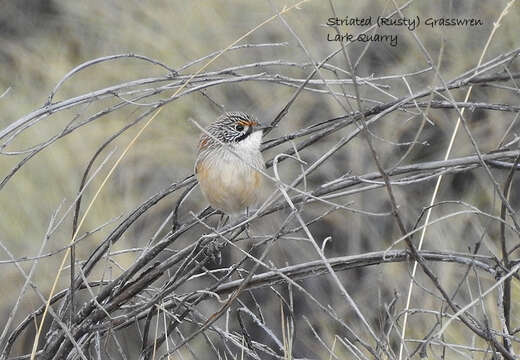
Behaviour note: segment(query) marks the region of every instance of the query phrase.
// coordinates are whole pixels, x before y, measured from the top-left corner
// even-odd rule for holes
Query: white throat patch
[[[243,140],[239,142],[234,144],[234,150],[239,154],[242,152],[257,152],[259,151],[262,139],[262,131],[260,130],[261,131],[256,131]]]

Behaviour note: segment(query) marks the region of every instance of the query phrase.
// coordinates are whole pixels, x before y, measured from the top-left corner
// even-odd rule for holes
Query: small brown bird
[[[220,210],[229,215],[237,214],[258,202],[263,189],[263,175],[255,169],[265,169],[265,164],[260,149],[263,131],[270,126],[261,126],[256,119],[246,113],[238,112],[227,112],[206,128],[207,132],[211,135],[203,134],[200,139],[198,149],[198,154],[195,165],[195,172],[202,192],[212,207]]]

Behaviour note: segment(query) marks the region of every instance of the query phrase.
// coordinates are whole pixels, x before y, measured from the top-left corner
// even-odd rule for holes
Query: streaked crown
[[[222,115],[213,123],[209,125],[206,129],[211,136],[204,134],[201,136],[199,144],[199,150],[203,150],[213,145],[219,145],[219,141],[226,144],[237,143],[245,139],[253,133],[254,127],[258,125],[258,121],[252,116],[242,112],[227,112]],[[218,140],[217,142],[214,138]]]

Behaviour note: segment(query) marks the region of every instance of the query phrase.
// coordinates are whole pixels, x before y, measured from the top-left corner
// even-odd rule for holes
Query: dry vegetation
[[[515,169],[519,168],[519,81],[518,4],[504,1],[367,1],[363,6],[341,1],[311,0],[274,18],[222,53],[234,41],[293,2],[206,2],[160,1],[153,2],[101,1],[76,2],[20,0],[2,3],[0,15],[0,109],[0,280],[3,292],[0,303],[0,359],[21,359],[36,355],[38,359],[399,359],[411,358],[514,359],[520,350],[519,285],[520,194]],[[220,214],[205,205],[191,172],[199,130],[224,110],[244,110],[277,127],[265,137],[264,151],[272,193],[258,210],[215,230]],[[338,27],[338,31],[398,33],[399,45],[327,42],[327,34],[336,30],[323,24],[335,13],[339,16],[438,17],[480,18],[484,26],[381,30],[374,27]]]

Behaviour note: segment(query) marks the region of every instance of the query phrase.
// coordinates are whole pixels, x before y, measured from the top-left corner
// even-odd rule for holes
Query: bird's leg
[[[217,230],[218,231],[226,225],[229,220],[229,216],[224,215],[226,214],[221,214],[216,228]]]
[[[244,228],[246,235],[248,238],[252,238],[249,231],[250,230],[250,226],[248,221],[244,226]],[[249,208],[248,206],[245,210],[246,218],[249,218]]]
[[[216,238],[208,244],[208,254],[211,258],[212,261],[221,266],[221,261],[222,259],[221,254],[221,250],[226,242],[222,241],[216,234]],[[221,214],[216,227],[216,231],[219,232],[226,225],[229,220],[229,216],[225,215],[226,214]]]

